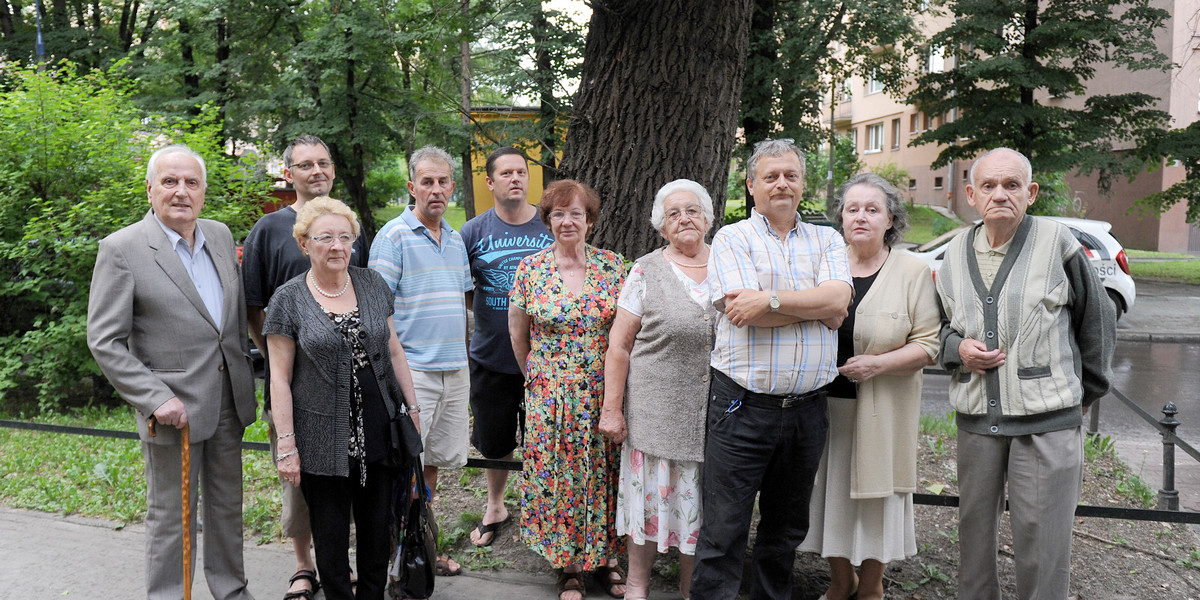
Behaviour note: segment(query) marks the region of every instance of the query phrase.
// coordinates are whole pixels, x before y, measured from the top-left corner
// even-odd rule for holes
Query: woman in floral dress
[[[522,500],[522,537],[528,546],[561,571],[557,584],[560,600],[581,600],[585,592],[582,571],[594,570],[601,586],[613,597],[623,597],[626,577],[616,560],[622,549],[614,524],[619,451],[599,434],[598,425],[603,396],[604,358],[625,272],[623,260],[618,254],[587,245],[586,238],[599,213],[599,198],[589,186],[569,179],[553,183],[544,191],[540,212],[556,241],[548,248],[523,260],[516,272],[509,305],[509,325],[514,351],[526,381],[526,411]]]
[[[709,384],[709,358],[714,336],[715,311],[711,302],[707,266],[710,248],[704,241],[713,221],[712,199],[701,184],[683,178],[664,185],[656,195],[650,220],[669,244],[636,260],[622,292],[606,359],[605,396],[599,430],[612,442],[622,444],[617,516],[617,533],[629,535],[629,573],[626,600],[644,600],[649,594],[650,573],[657,554],[675,546],[680,552],[679,584],[682,597],[688,598],[701,517],[700,473],[704,452]]]

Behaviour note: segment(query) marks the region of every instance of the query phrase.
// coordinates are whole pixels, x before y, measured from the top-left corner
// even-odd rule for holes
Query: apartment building
[[[935,145],[909,146],[910,142],[921,132],[956,118],[955,114],[927,115],[887,93],[881,84],[868,78],[855,77],[847,80],[835,96],[833,127],[853,138],[861,161],[871,170],[890,163],[903,167],[910,173],[907,188],[901,190],[912,202],[948,209],[968,221],[979,217],[966,200],[965,186],[971,161],[956,161],[938,169],[930,168],[941,148]],[[1108,196],[1099,194],[1095,177],[1070,176],[1067,180],[1079,202],[1080,216],[1112,222],[1114,233],[1127,247],[1172,252],[1200,252],[1200,228],[1185,222],[1186,206],[1178,205],[1161,215],[1147,215],[1136,206],[1136,201],[1184,179],[1183,167],[1170,164],[1138,175],[1133,181],[1118,181]],[[1159,48],[1177,66],[1169,72],[1135,72],[1099,66],[1096,77],[1087,83],[1089,94],[1106,94],[1142,91],[1159,98],[1158,108],[1171,114],[1172,127],[1183,127],[1200,118],[1200,0],[1154,0],[1154,4],[1173,14],[1158,41]],[[951,60],[937,51],[924,53],[922,70],[938,71],[953,67]],[[1051,98],[1043,94],[1037,100],[1046,104],[1073,107],[1082,106],[1087,97]],[[936,31],[950,24],[951,16],[930,19],[925,25],[928,31]]]

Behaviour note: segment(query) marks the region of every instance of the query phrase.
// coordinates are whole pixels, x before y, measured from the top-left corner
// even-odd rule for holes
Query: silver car
[[[1110,233],[1111,224],[1103,221],[1062,217],[1046,217],[1067,225],[1083,246],[1116,309],[1118,319],[1133,307],[1136,297],[1136,284],[1130,274],[1127,256],[1120,242]],[[953,237],[966,230],[970,226],[963,226],[939,236],[909,251],[928,265],[935,273],[943,260],[947,244]]]

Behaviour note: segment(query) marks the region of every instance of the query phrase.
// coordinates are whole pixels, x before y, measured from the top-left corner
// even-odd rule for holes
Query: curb
[[[1152,333],[1141,331],[1119,331],[1117,334],[1117,341],[1147,342],[1166,343],[1195,344],[1200,343],[1200,333]]]

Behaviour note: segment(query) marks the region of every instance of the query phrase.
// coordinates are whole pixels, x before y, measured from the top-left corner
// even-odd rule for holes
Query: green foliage
[[[951,219],[939,214],[933,221],[932,225],[933,237],[935,237],[946,233],[961,225],[961,223],[955,220]]]
[[[1050,216],[1067,216],[1072,217],[1081,216],[1081,210],[1080,201],[1074,197],[1074,192],[1066,181],[1066,172],[1040,173],[1035,172],[1035,180],[1039,185],[1038,200],[1028,207],[1028,213],[1033,215]]]
[[[1155,215],[1163,213],[1179,202],[1186,202],[1186,219],[1188,223],[1200,224],[1200,121],[1195,121],[1184,128],[1167,131],[1155,132],[1138,150],[1139,154],[1148,160],[1160,165],[1162,160],[1176,161],[1185,168],[1186,178],[1161,192],[1150,195],[1138,201],[1136,207],[1142,215]]]
[[[940,417],[922,414],[919,418],[919,430],[921,433],[943,437],[952,437],[957,435],[957,429],[954,411],[949,411],[944,416]]]
[[[908,182],[910,175],[907,168],[890,161],[869,170],[875,174],[878,175],[888,182],[903,194],[903,191],[908,188]]]
[[[144,115],[130,102],[130,83],[109,71],[78,74],[77,65],[64,63],[43,72],[14,66],[5,73],[13,88],[0,98],[0,175],[5,184],[0,192],[0,298],[6,318],[0,321],[0,391],[7,402],[37,401],[43,410],[59,404],[112,397],[85,343],[88,292],[99,239],[142,218],[148,209],[144,185],[146,159],[155,146],[174,141],[184,142],[208,157],[209,190],[204,216],[228,222],[235,233],[247,231],[267,187],[244,164],[220,157],[219,127],[211,107],[183,124]]]
[[[146,512],[144,466],[139,442],[135,440],[106,438],[0,428],[0,503],[13,507],[114,520],[123,523],[139,522]],[[279,538],[280,493],[277,472],[268,452],[256,451],[243,454],[244,520],[247,531],[257,533],[261,542]],[[94,407],[73,409],[39,415],[36,420],[42,423],[132,432],[135,428],[132,411],[125,407]],[[244,440],[265,441],[267,423],[259,421],[248,428]],[[30,415],[0,409],[2,418],[28,419]]]
[[[1084,451],[1085,453],[1085,460],[1090,461],[1103,457],[1117,457],[1115,443],[1110,436],[1088,435],[1085,439]]]
[[[1151,6],[1150,0],[1124,0],[1120,2],[1095,2],[1091,0],[1055,0],[1033,4],[1023,0],[954,0],[949,4],[956,18],[952,25],[933,36],[929,47],[942,49],[947,58],[947,71],[925,73],[918,80],[908,101],[930,116],[956,114],[956,118],[918,136],[916,144],[937,143],[943,147],[933,167],[942,167],[954,159],[968,160],[988,149],[1004,145],[1025,153],[1043,172],[1098,172],[1101,188],[1107,191],[1115,175],[1131,176],[1144,169],[1145,162],[1133,153],[1113,153],[1115,145],[1146,138],[1167,123],[1167,114],[1155,108],[1156,97],[1142,92],[1088,96],[1081,108],[1069,108],[1053,99],[1087,94],[1088,84],[1101,64],[1129,70],[1167,70],[1171,63],[1156,47],[1155,37],[1170,15],[1165,11]]]
[[[825,213],[829,163],[828,146],[806,153],[805,166],[806,166],[803,208]],[[834,147],[833,183],[835,191],[844,182],[863,170],[864,166],[859,159],[853,142],[849,136],[838,135]]]
[[[910,60],[922,37],[916,20],[926,10],[919,0],[861,0],[849,3],[832,0],[756,0],[751,23],[750,53],[748,57],[742,95],[742,122],[746,142],[750,145],[766,137],[791,137],[806,151],[824,143],[828,135],[819,124],[830,115],[822,113],[822,103],[828,101],[828,90],[852,75],[873,76],[891,90],[898,90],[907,76]],[[741,154],[749,155],[747,146]]]

